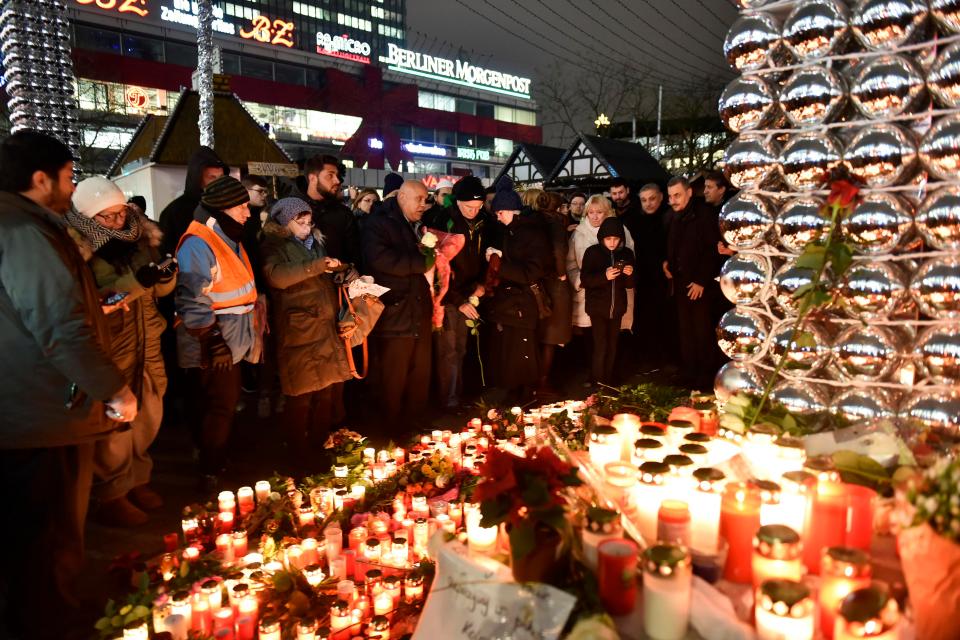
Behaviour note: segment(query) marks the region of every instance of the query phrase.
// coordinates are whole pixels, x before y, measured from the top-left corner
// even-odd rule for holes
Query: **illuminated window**
[[[293,12],[301,15],[320,20],[331,20],[331,13],[327,10],[305,3],[297,2],[293,2]]]
[[[404,34],[402,29],[397,28],[381,24],[377,24],[378,34],[390,37],[400,39],[402,39]]]
[[[124,148],[130,141],[133,135],[133,131],[129,129],[125,129],[108,127],[83,129],[84,146],[102,149],[110,149],[119,150]]]
[[[512,140],[499,138],[494,138],[494,153],[499,156],[508,156],[513,152],[514,143]]]
[[[454,97],[425,91],[419,91],[418,98],[418,106],[424,108],[428,108],[451,112],[456,112],[456,100]]]

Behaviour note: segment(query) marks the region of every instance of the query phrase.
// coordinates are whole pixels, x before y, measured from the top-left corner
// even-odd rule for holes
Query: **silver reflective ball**
[[[938,189],[929,194],[918,209],[915,219],[917,228],[929,247],[940,250],[960,249],[960,186],[955,185]]]
[[[720,369],[715,377],[714,390],[717,399],[722,403],[726,402],[735,394],[742,392],[752,395],[761,395],[765,384],[763,379],[755,368],[747,364],[738,362],[727,362]]]
[[[777,402],[785,406],[787,410],[801,416],[808,416],[823,413],[827,410],[829,397],[826,391],[820,386],[798,381],[785,380],[774,387],[770,396]]]
[[[920,358],[926,375],[936,383],[943,384],[960,384],[960,324],[931,326],[920,335],[915,344],[914,351]]]
[[[724,241],[728,244],[738,249],[750,249],[756,247],[765,241],[766,236],[773,224],[773,213],[769,202],[762,197],[745,192],[741,192],[732,198],[723,205],[719,218],[720,231]]]
[[[742,9],[756,9],[760,8],[772,0],[737,0],[738,6]]]
[[[721,318],[717,327],[717,342],[724,354],[732,360],[742,362],[749,362],[758,359],[763,353],[767,338],[767,323],[761,316],[754,311],[744,307],[737,307],[726,312]]]
[[[795,318],[787,318],[776,325],[770,332],[768,351],[773,365],[777,366],[785,356],[786,360],[781,370],[785,376],[799,375],[804,377],[818,370],[827,363],[831,355],[831,349],[827,335],[821,326],[809,320],[804,320],[798,328]]]
[[[831,412],[838,416],[851,422],[867,421],[881,419],[891,419],[896,417],[896,412],[888,394],[884,390],[873,388],[853,388],[842,392],[833,400]]]
[[[846,239],[858,253],[868,254],[887,253],[899,245],[904,236],[910,229],[913,223],[910,207],[905,201],[892,193],[874,192],[864,196],[851,213],[842,223],[842,229]]]
[[[894,185],[907,176],[914,166],[917,155],[913,134],[896,125],[888,123],[865,126],[857,132],[844,152],[844,163],[852,177],[867,187],[882,187]]]
[[[778,151],[774,143],[766,140],[763,136],[746,134],[741,136],[725,150],[723,164],[724,171],[733,186],[738,189],[751,189],[757,187],[773,174],[778,165]]]
[[[745,305],[762,301],[763,295],[771,280],[771,274],[772,268],[768,258],[758,255],[739,253],[727,259],[722,268],[720,278],[720,288],[726,298],[734,304]]]
[[[896,336],[888,329],[880,326],[852,326],[840,333],[837,337],[833,346],[833,361],[841,378],[847,380],[860,380],[877,381],[888,375],[899,362],[901,354]]]
[[[832,135],[819,132],[806,132],[793,135],[785,145],[780,156],[780,169],[784,179],[792,190],[805,191],[821,188],[827,181],[831,172],[841,161],[840,145]]]
[[[923,138],[920,147],[920,158],[924,165],[931,174],[942,180],[954,180],[960,172],[960,113],[940,118],[929,130]]]
[[[821,238],[829,227],[830,220],[823,210],[824,203],[823,199],[815,196],[805,195],[790,200],[783,205],[776,219],[775,226],[776,233],[783,248],[792,253],[801,253],[806,245]]]
[[[954,257],[929,259],[917,272],[910,285],[910,292],[923,314],[935,319],[960,318],[960,258]]]
[[[726,127],[736,133],[758,128],[768,120],[775,105],[775,99],[773,91],[767,83],[758,76],[736,78],[728,85],[721,96],[719,103],[719,114]]]
[[[797,4],[786,20],[782,31],[783,43],[796,57],[803,61],[811,60],[828,55],[832,52],[848,29],[848,20],[845,6],[836,0],[809,0]]]
[[[960,43],[954,43],[943,50],[938,57],[927,77],[927,85],[937,102],[942,106],[948,108],[954,108],[960,106]]]
[[[960,0],[929,0],[930,12],[935,21],[943,30],[953,33],[960,33]]]
[[[724,56],[731,67],[740,72],[757,70],[765,66],[771,53],[780,41],[780,28],[772,16],[761,12],[745,14],[735,21],[728,32],[723,46]]]
[[[873,50],[890,50],[901,46],[913,36],[924,22],[927,14],[926,3],[921,0],[860,0],[852,12],[851,27],[855,36],[864,47]]]
[[[806,285],[812,284],[816,274],[814,269],[796,266],[795,261],[791,260],[781,267],[774,276],[773,282],[776,300],[780,307],[789,314],[797,314],[800,303],[794,296],[798,289]],[[822,282],[830,283],[826,273],[821,278]]]
[[[887,118],[897,116],[906,112],[912,107],[923,92],[925,84],[918,68],[906,57],[898,55],[885,55],[868,60],[859,67],[851,86],[850,95],[853,102],[863,115],[871,119]]]
[[[816,125],[830,121],[844,102],[846,89],[840,76],[833,71],[820,66],[796,70],[783,86],[779,95],[779,105],[793,126]]]
[[[870,263],[866,262],[855,262],[850,268],[837,288],[837,302],[850,317],[866,320],[887,318],[902,303],[908,291],[902,277],[896,268],[885,262]]]
[[[916,425],[924,428],[947,432],[955,436],[960,432],[960,393],[928,391],[918,389],[913,391],[901,410],[901,417]]]

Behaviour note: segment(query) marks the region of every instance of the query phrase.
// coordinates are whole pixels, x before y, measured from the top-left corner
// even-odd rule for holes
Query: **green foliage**
[[[724,405],[724,415],[720,417],[722,427],[744,434],[748,428],[756,424],[771,424],[782,434],[801,437],[829,428],[839,429],[850,425],[842,418],[827,413],[810,416],[802,416],[791,413],[783,404],[768,399],[764,401],[760,398],[739,391]]]
[[[643,419],[658,422],[665,422],[674,408],[689,403],[690,399],[689,390],[676,387],[651,383],[644,383],[634,386],[622,386],[618,388],[605,387],[594,395],[592,402],[588,398],[588,403],[595,414],[609,418],[618,413],[632,413],[638,415]]]
[[[883,493],[891,484],[892,475],[885,467],[871,457],[846,450],[833,452],[831,457],[844,482],[866,486]]]
[[[148,577],[145,572],[141,576],[137,591],[128,595],[125,602],[120,606],[112,599],[108,600],[104,610],[104,615],[95,623],[94,628],[102,639],[112,638],[123,633],[123,628],[128,624],[150,617],[152,598]]]
[[[944,457],[924,472],[923,476],[909,488],[907,498],[916,509],[912,523],[914,526],[927,523],[939,534],[956,542],[960,542],[960,461]]]

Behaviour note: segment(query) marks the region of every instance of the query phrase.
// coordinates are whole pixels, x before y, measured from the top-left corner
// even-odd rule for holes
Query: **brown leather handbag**
[[[355,299],[351,300],[348,293],[348,285],[338,287],[340,304],[337,326],[339,335],[344,341],[351,373],[356,379],[364,379],[368,372],[368,337],[383,311],[385,305],[378,297],[368,294],[364,294]],[[363,358],[363,374],[358,373],[351,348],[362,345]]]

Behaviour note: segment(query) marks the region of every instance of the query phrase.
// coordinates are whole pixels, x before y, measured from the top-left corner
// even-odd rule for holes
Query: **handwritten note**
[[[438,638],[449,640],[493,640],[504,638],[515,640],[552,640],[558,638],[576,601],[574,596],[547,585],[539,584],[520,585],[514,582],[509,568],[485,557],[470,558],[462,544],[454,541],[436,546],[437,574],[412,640],[432,640]]]
[[[391,289],[377,284],[373,281],[372,277],[366,276],[362,277],[350,283],[348,290],[350,298],[353,299],[365,294],[370,294],[378,298]]]

